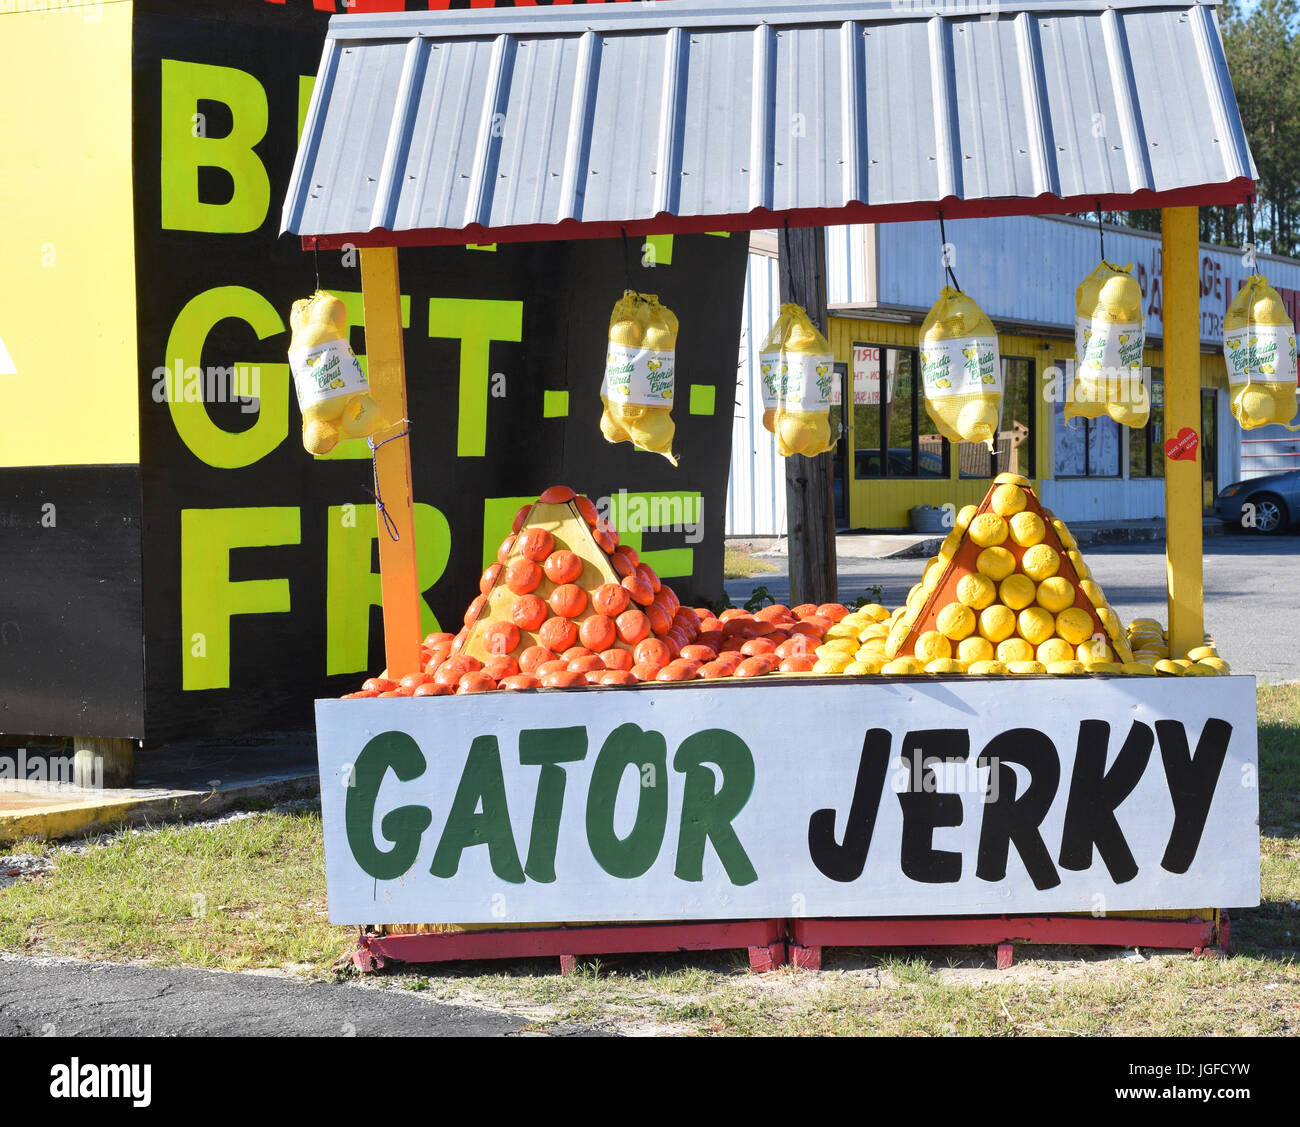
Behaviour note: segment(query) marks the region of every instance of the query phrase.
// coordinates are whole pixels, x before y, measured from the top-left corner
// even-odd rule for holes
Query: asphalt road
[[[1266,536],[1235,534],[1204,540],[1205,621],[1220,653],[1236,673],[1253,674],[1265,682],[1300,680],[1300,534]],[[1166,578],[1163,541],[1084,549],[1084,558],[1123,622],[1136,617],[1151,617],[1167,625]],[[876,583],[884,589],[883,602],[891,608],[901,605],[909,588],[920,579],[924,560],[845,560],[839,570],[840,601],[850,602]],[[727,581],[726,589],[734,604],[741,605],[755,587],[763,584],[782,603],[789,599],[788,579],[783,572]]]
[[[374,989],[350,984],[307,983],[287,978],[191,969],[170,969],[112,964],[91,964],[7,956],[0,959],[0,1038],[22,1036],[92,1037],[99,1036],[228,1036],[251,1037],[316,1036],[358,1037],[391,1036],[507,1036],[521,1032],[526,1023],[520,1018],[476,1008],[434,1002],[407,991]],[[593,1032],[580,1026],[551,1029],[552,1034],[577,1035]]]

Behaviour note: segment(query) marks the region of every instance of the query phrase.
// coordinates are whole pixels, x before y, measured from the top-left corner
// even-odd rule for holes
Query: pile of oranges
[[[813,672],[823,635],[849,611],[841,605],[769,606],[755,614],[733,608],[715,616],[711,609],[684,607],[674,592],[600,516],[590,500],[558,485],[518,511],[510,534],[479,581],[480,593],[468,607],[460,633],[433,632],[421,643],[423,669],[400,678],[372,677],[347,698],[442,695],[595,685],[610,686]]]

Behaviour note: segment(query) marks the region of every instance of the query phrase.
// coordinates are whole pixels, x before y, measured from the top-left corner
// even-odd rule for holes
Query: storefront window
[[[1163,368],[1152,368],[1149,388],[1151,411],[1147,426],[1129,431],[1129,478],[1150,477],[1163,477],[1165,473],[1164,452],[1163,448],[1164,430]]]
[[[1091,419],[1076,417],[1067,422],[1064,413],[1064,402],[1059,400],[1054,405],[1055,431],[1055,477],[1118,477],[1120,473],[1120,426],[1107,416]]]
[[[996,449],[993,453],[983,443],[961,443],[958,448],[958,476],[976,478],[992,477],[1003,472],[1018,473],[1031,478],[1035,475],[1034,444],[1035,367],[1033,359],[1003,356],[1002,363],[1004,390],[1000,429]]]
[[[904,477],[948,477],[948,445],[938,434],[921,401],[918,354],[915,349],[899,349],[854,342],[852,372],[854,459],[855,478]]]

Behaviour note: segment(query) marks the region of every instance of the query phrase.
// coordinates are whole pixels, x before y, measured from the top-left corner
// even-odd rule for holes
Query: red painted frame
[[[797,209],[778,211],[762,208],[739,214],[680,217],[665,213],[650,219],[621,222],[587,222],[571,219],[557,223],[499,227],[474,224],[458,229],[421,229],[397,232],[382,230],[300,237],[304,250],[352,247],[393,247],[479,244],[600,238],[637,237],[650,234],[681,234],[778,228],[787,221],[790,227],[801,227],[929,220],[1043,214],[1238,204],[1255,198],[1255,182],[1243,177],[1229,182],[1191,186],[1163,192],[1145,190],[1096,196],[1064,198],[1046,194],[1031,199],[1014,197],[963,200],[952,196],[946,200],[872,206],[856,202],[842,207]]]
[[[548,928],[529,930],[387,934],[362,933],[357,950],[352,955],[353,963],[363,972],[381,969],[389,962],[428,963],[467,959],[529,958],[559,956],[562,973],[570,973],[579,955],[640,953],[747,948],[751,968],[758,971],[771,970],[786,963],[786,921],[782,919],[751,920]]]
[[[1219,911],[1217,921],[1123,918],[1080,916],[1003,916],[950,918],[794,919],[787,921],[789,937],[788,949],[791,965],[819,969],[823,947],[867,947],[996,946],[999,970],[1011,966],[1015,943],[1190,949],[1194,955],[1208,954],[1213,948],[1226,953],[1230,930],[1228,915]]]

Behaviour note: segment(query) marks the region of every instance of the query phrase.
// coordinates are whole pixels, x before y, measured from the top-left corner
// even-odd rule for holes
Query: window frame
[[[876,447],[861,447],[857,446],[856,415],[857,405],[850,403],[853,412],[848,414],[849,428],[853,436],[852,449],[852,479],[856,481],[942,481],[951,479],[950,443],[940,436],[941,470],[940,474],[921,474],[921,463],[920,432],[923,393],[921,384],[919,346],[880,344],[869,341],[852,340],[846,385],[847,396],[851,401],[853,394],[853,355],[858,348],[875,349],[881,353],[879,381],[882,393],[875,407],[879,411],[878,426],[880,445]],[[913,472],[909,474],[889,473],[890,464],[884,424],[884,410],[887,399],[887,355],[889,351],[909,354],[911,358],[911,448]],[[875,474],[859,474],[857,460],[859,450],[877,454],[882,472]]]
[[[1029,391],[1026,424],[1028,428],[1027,443],[1029,449],[1027,461],[1031,472],[1021,475],[1032,480],[1037,479],[1037,460],[1036,456],[1037,432],[1038,365],[1036,357],[1013,354],[1003,354],[999,349],[999,358],[1003,366],[1012,361],[1021,361],[1028,365],[1028,385]],[[993,451],[988,451],[990,472],[986,476],[991,479],[1004,472],[1009,472],[1007,467],[997,465],[996,447]],[[1000,426],[1004,430],[1006,402],[1006,370],[1004,366],[1003,373],[1003,396]],[[958,479],[965,481],[981,480],[984,476],[979,474],[963,475],[960,468],[960,452],[958,452]]]

